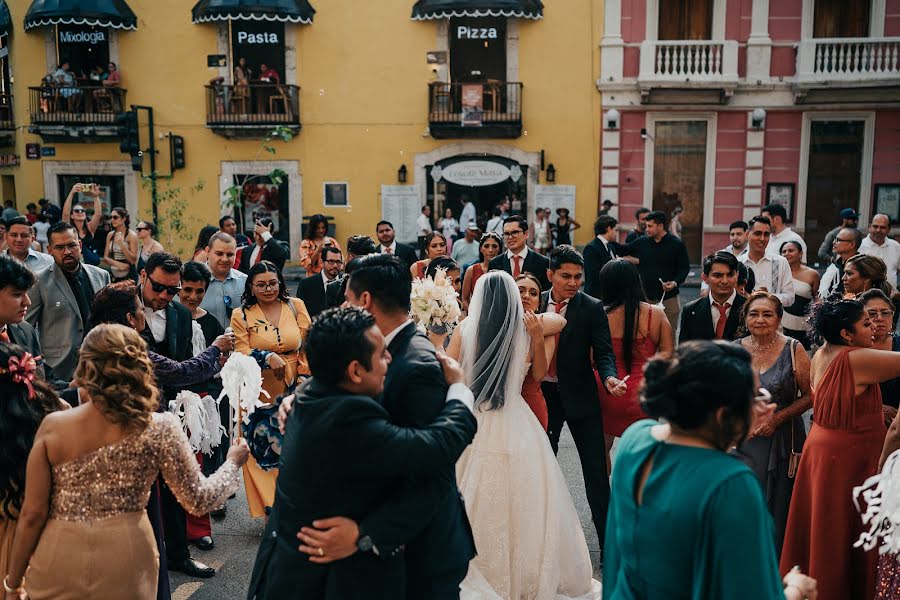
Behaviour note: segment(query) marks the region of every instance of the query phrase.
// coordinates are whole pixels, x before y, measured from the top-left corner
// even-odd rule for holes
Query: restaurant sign
[[[487,161],[462,161],[443,167],[441,174],[444,180],[459,185],[473,187],[480,187],[489,186],[504,182],[510,178],[510,169],[503,164]]]
[[[20,162],[19,156],[15,154],[0,154],[0,167],[4,167],[19,166]]]

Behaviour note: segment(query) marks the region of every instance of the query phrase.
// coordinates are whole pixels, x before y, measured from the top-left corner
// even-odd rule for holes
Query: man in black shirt
[[[690,266],[685,245],[681,240],[667,232],[667,217],[663,211],[653,211],[646,215],[646,235],[623,247],[620,254],[635,257],[646,295],[651,302],[658,302],[662,297],[665,312],[674,333],[677,329],[680,310],[679,288],[684,282],[689,272]]]
[[[630,244],[639,238],[645,235],[647,226],[646,219],[647,215],[652,211],[645,207],[640,207],[635,213],[635,228],[628,233],[625,240],[625,244]]]

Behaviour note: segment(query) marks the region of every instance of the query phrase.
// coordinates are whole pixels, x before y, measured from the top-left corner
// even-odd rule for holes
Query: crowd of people
[[[211,519],[228,518],[228,500],[243,485],[251,517],[266,519],[247,597],[490,599],[682,598],[897,599],[900,595],[898,556],[854,545],[866,528],[854,503],[854,488],[876,475],[900,445],[900,359],[895,286],[900,259],[887,216],[875,215],[867,237],[845,221],[833,237],[833,261],[823,276],[806,264],[807,248],[778,204],[730,227],[730,246],[703,258],[701,298],[680,303],[691,264],[665,212],[642,209],[624,240],[610,206],[595,220],[594,237],[580,253],[570,242],[578,223],[562,210],[554,227],[542,208],[531,221],[498,205],[500,222],[482,234],[471,201],[420,236],[418,248],[399,242],[389,220],[339,245],[323,215],[311,215],[297,253],[306,275],[290,290],[283,271],[291,253],[269,219],[259,219],[245,237],[231,215],[201,230],[191,262],[164,251],[149,221],[132,226],[127,210],[114,208],[105,234],[98,187],[78,184],[47,231],[43,251],[35,248],[36,226],[24,217],[8,215],[0,266],[0,568],[8,598],[169,598],[169,570],[204,579],[216,573],[191,554],[214,547]],[[557,455],[565,424],[577,451],[593,527],[599,539],[602,583],[593,579],[594,565]],[[230,353],[248,357],[262,375],[255,411],[222,399]],[[192,446],[193,433],[177,409],[185,390],[205,398],[223,442],[205,452]],[[424,321],[412,304],[425,289],[442,289],[454,309]],[[94,203],[92,216],[73,199],[79,192]],[[447,308],[429,295],[428,311]]]

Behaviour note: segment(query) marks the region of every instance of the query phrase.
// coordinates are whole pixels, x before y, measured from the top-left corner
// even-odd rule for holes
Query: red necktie
[[[259,264],[262,260],[262,247],[259,247],[259,251],[254,262],[254,264]]]
[[[517,277],[521,274],[521,270],[520,266],[521,258],[520,256],[514,256],[513,259],[514,260],[513,277]]]
[[[384,253],[388,255],[391,255],[392,253],[391,248],[389,247],[385,248],[384,249]]]
[[[716,339],[723,339],[727,318],[727,310],[732,306],[728,303],[720,304],[714,301],[713,304],[719,313],[719,318],[716,325],[715,335]]]
[[[0,332],[0,342],[10,343],[10,338],[8,332],[8,326],[1,331]]]
[[[555,336],[555,348],[548,370],[548,375],[555,378],[557,375],[557,356],[559,348],[559,341],[560,335],[558,332]],[[565,303],[557,303],[552,306],[558,315],[566,305]]]

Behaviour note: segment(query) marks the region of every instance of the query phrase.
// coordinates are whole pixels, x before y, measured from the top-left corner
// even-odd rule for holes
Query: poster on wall
[[[786,223],[793,223],[794,219],[795,183],[767,183],[767,199],[766,204],[777,204],[782,206],[786,209],[787,216]]]
[[[287,212],[287,189],[286,184],[279,185],[266,181],[260,181],[258,176],[246,175],[235,175],[234,180],[236,185],[240,185],[242,190],[242,204],[241,208],[243,231],[252,234],[257,219],[270,218],[273,222],[275,237],[283,241],[289,241],[289,216]]]
[[[461,102],[462,112],[461,123],[463,127],[481,127],[483,120],[483,84],[463,84],[461,88]]]
[[[417,231],[416,221],[421,211],[421,185],[382,185],[381,189],[382,211],[382,219],[389,221],[393,224],[396,234],[396,240],[403,243],[417,243]]]
[[[876,213],[887,215],[891,220],[892,225],[900,222],[900,184],[875,184],[875,201]]]
[[[549,209],[551,212],[551,219],[555,222],[557,209],[562,208],[567,208],[572,219],[576,218],[575,204],[576,194],[576,186],[572,185],[535,185],[534,202],[534,209],[541,208]]]

